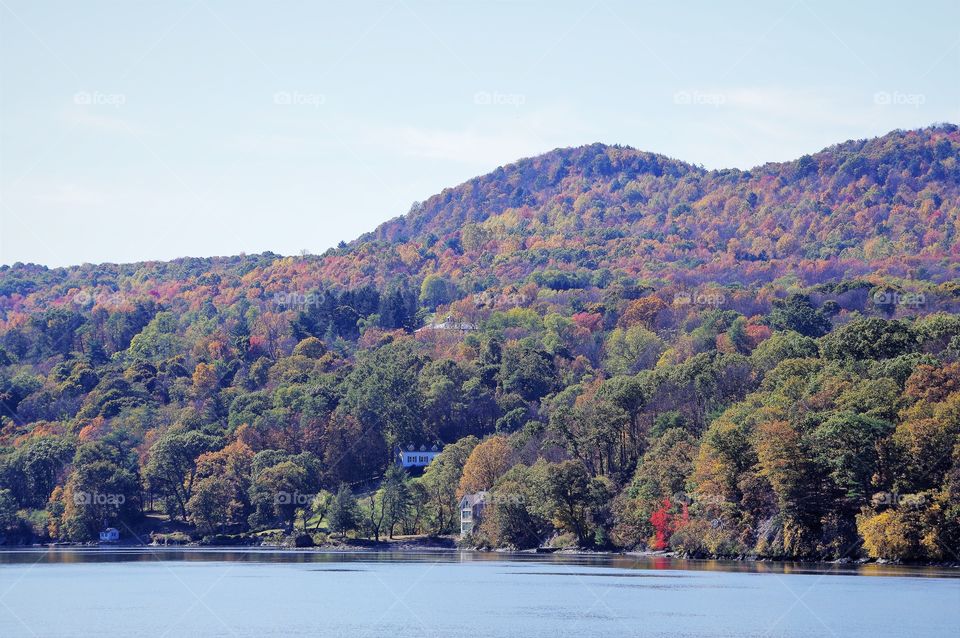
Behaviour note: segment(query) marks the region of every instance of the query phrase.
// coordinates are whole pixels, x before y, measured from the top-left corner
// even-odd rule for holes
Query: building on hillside
[[[461,536],[466,536],[472,534],[479,525],[482,519],[483,511],[486,505],[488,492],[484,491],[465,495],[461,498],[459,508],[460,512]]]
[[[414,332],[422,334],[432,331],[450,331],[469,332],[477,330],[477,327],[472,323],[455,318],[449,314],[443,321],[439,322],[434,321],[422,327]]]
[[[110,527],[103,530],[99,532],[99,538],[100,542],[115,542],[119,541],[119,531],[115,528]]]
[[[397,463],[404,468],[419,467],[426,467],[443,450],[440,446],[434,445],[428,449],[425,445],[421,445],[418,450],[412,443],[405,448],[401,447],[397,449]]]

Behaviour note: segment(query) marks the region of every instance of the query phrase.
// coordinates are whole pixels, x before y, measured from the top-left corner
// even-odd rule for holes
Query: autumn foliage
[[[689,555],[945,561],[960,537],[960,128],[941,125],[843,143],[799,159],[750,169],[713,171],[631,148],[593,144],[521,160],[437,194],[362,237],[316,256],[255,255],[57,268],[28,264],[0,265],[0,537],[16,542],[93,540],[105,521],[134,527],[164,516],[200,539],[261,533],[306,535],[457,534],[458,496],[489,491],[488,519],[470,539],[481,546],[669,549]],[[427,469],[397,473],[397,447],[444,448]]]

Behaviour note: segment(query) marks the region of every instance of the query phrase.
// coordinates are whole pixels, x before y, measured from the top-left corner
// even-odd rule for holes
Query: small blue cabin
[[[119,531],[115,528],[110,527],[103,530],[99,532],[99,538],[100,542],[117,542],[119,539]]]

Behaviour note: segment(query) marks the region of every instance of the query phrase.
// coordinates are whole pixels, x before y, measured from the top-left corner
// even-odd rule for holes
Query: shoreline
[[[89,549],[163,551],[219,552],[231,550],[335,555],[340,554],[441,554],[452,555],[465,553],[487,556],[539,556],[652,559],[707,562],[712,561],[746,564],[794,564],[804,566],[831,565],[851,567],[867,566],[947,569],[960,570],[960,562],[905,562],[863,558],[822,559],[746,556],[684,556],[670,551],[614,551],[577,548],[487,549],[457,546],[451,538],[448,543],[411,542],[402,540],[384,541],[361,541],[357,543],[330,543],[299,547],[292,544],[263,543],[207,544],[196,542],[171,544],[153,543],[40,543],[25,545],[0,545],[0,552],[8,551],[49,549],[58,550],[85,550]]]

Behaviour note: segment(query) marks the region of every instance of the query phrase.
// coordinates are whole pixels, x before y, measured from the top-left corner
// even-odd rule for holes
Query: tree
[[[385,517],[389,538],[393,538],[396,526],[402,523],[406,518],[410,510],[412,497],[407,482],[407,476],[404,470],[393,464],[386,473],[380,490],[381,494],[383,513]]]
[[[71,443],[59,437],[44,436],[30,438],[24,445],[17,449],[13,459],[17,469],[18,478],[24,482],[23,504],[36,507],[44,505],[60,478],[60,474],[73,457],[75,449]]]
[[[673,518],[671,512],[671,503],[669,498],[664,498],[659,508],[654,511],[650,517],[650,522],[654,529],[655,535],[650,545],[655,550],[662,550],[667,548],[669,540],[673,530]]]
[[[320,359],[323,355],[327,353],[327,349],[324,343],[318,338],[311,336],[300,341],[295,347],[293,351],[293,355],[298,356],[304,356],[311,359]]]
[[[183,343],[177,332],[177,319],[175,314],[171,312],[161,312],[156,314],[147,326],[140,332],[134,336],[126,353],[132,359],[140,359],[158,362],[169,359],[184,350]]]
[[[373,428],[385,438],[387,446],[384,452],[382,469],[392,458],[391,449],[399,444],[434,438],[434,433],[424,431],[421,416],[423,412],[423,399],[417,379],[418,374],[425,362],[415,343],[409,340],[403,340],[390,343],[361,355],[356,365],[345,381],[345,393],[342,404],[343,408],[351,414],[366,428]]]
[[[183,433],[169,433],[160,437],[150,450],[148,459],[144,472],[149,488],[166,501],[166,512],[173,518],[178,515],[183,521],[187,518],[186,504],[191,497],[196,471],[195,461],[200,454],[219,448],[219,438],[194,431]]]
[[[212,534],[222,529],[229,519],[234,493],[233,486],[226,480],[218,476],[212,476],[198,480],[187,504],[188,519],[200,530],[208,534]]]
[[[389,330],[399,329],[410,330],[415,326],[415,321],[417,302],[417,294],[404,286],[396,286],[381,297],[378,315],[380,327]]]
[[[942,484],[952,465],[952,456],[960,439],[960,393],[953,393],[942,402],[932,405],[920,402],[904,413],[904,418],[896,427],[892,439],[900,461],[896,470],[896,486],[904,492],[918,492],[934,488]]]
[[[658,316],[668,308],[665,302],[655,295],[650,295],[632,301],[620,317],[618,325],[623,328],[628,328],[634,325],[641,325],[649,329],[654,328]]]
[[[552,466],[548,485],[555,523],[560,527],[575,534],[579,545],[586,548],[592,544],[588,534],[587,521],[587,510],[590,500],[590,477],[583,465],[575,461],[565,461]]]
[[[204,363],[198,363],[192,376],[194,396],[201,399],[209,397],[217,388],[219,381],[214,366]]]
[[[264,468],[255,473],[251,490],[251,499],[256,511],[250,516],[251,524],[258,527],[266,525],[273,521],[281,522],[287,535],[293,531],[298,511],[303,510],[313,499],[312,489],[314,484],[306,468],[290,458]]]
[[[18,508],[16,500],[9,489],[0,489],[0,531],[9,530],[15,526],[18,520],[17,515]]]
[[[491,437],[480,443],[472,450],[463,467],[463,474],[460,480],[457,496],[474,493],[492,488],[498,478],[506,472],[510,465],[510,449],[505,437],[497,435]]]
[[[808,296],[800,294],[791,294],[785,301],[774,301],[774,307],[770,315],[770,322],[775,328],[783,330],[792,330],[809,337],[819,337],[827,333],[831,327],[830,320],[824,313],[813,306]]]
[[[384,450],[388,448],[382,433],[371,427],[366,427],[355,417],[338,410],[329,419],[323,433],[323,459],[326,470],[326,484],[335,484],[366,480],[378,475],[392,459],[384,459]]]
[[[515,392],[528,401],[535,401],[540,399],[554,388],[556,371],[551,357],[546,353],[526,345],[516,344],[508,347],[503,351],[501,367],[499,373],[500,382],[505,392]]]
[[[855,510],[865,503],[869,494],[874,493],[871,485],[878,468],[878,444],[893,432],[893,426],[888,421],[846,412],[831,416],[812,433],[816,460],[821,464],[835,486]]]
[[[889,321],[878,318],[858,318],[841,327],[822,339],[821,344],[824,358],[837,360],[842,359],[888,359],[919,350],[919,343],[916,333],[907,322],[900,320]]]
[[[73,541],[85,541],[97,538],[98,531],[106,524],[133,524],[141,513],[139,507],[140,486],[137,479],[135,460],[102,441],[82,444],[74,455],[73,469],[61,494],[61,505],[55,509],[61,513],[61,520],[53,525],[60,531],[61,537]]]
[[[480,532],[487,537],[493,546],[526,549],[538,547],[550,534],[553,529],[551,524],[552,512],[548,477],[553,468],[541,459],[532,466],[518,464],[498,480],[493,490],[489,493]]]
[[[219,450],[202,454],[197,458],[194,497],[200,490],[207,493],[193,507],[202,507],[216,517],[208,520],[219,526],[229,522],[246,521],[251,509],[250,494],[254,453],[250,447],[239,439]],[[191,511],[190,500],[187,509],[191,516],[196,516]]]
[[[343,538],[348,531],[356,529],[359,517],[357,501],[349,487],[345,484],[341,484],[332,501],[329,513],[329,526],[332,531],[340,534]]]
[[[376,491],[363,500],[361,504],[361,511],[363,515],[363,524],[368,538],[373,536],[374,540],[378,542],[386,514],[383,491]]]
[[[776,495],[780,512],[783,519],[783,548],[786,553],[793,556],[808,556],[815,553],[814,533],[818,524],[819,514],[816,501],[808,497],[817,493],[810,487],[818,483],[810,459],[804,454],[802,436],[792,424],[785,420],[774,420],[761,423],[758,429],[757,455],[760,463],[760,474],[769,481]]]
[[[431,501],[431,496],[421,478],[412,480],[408,483],[410,499],[406,517],[402,522],[402,533],[407,535],[421,532],[427,529],[427,521],[425,520]]]
[[[322,490],[316,494],[312,501],[309,510],[310,518],[316,518],[314,530],[319,530],[322,523],[330,511],[335,496],[326,490]]]
[[[570,387],[556,397],[550,420],[551,428],[560,434],[569,452],[585,466],[593,476],[610,474],[631,464],[630,452],[626,448],[627,439],[624,435],[628,429],[630,421],[628,414],[607,395],[598,393],[598,388],[595,383],[570,402],[570,395],[579,388]]]
[[[469,457],[479,442],[475,436],[468,436],[444,448],[427,467],[422,478],[421,483],[428,494],[436,533],[441,534],[451,529],[457,505],[459,487],[464,467]]]
[[[630,490],[638,497],[650,501],[657,501],[666,498],[675,498],[686,491],[685,484],[693,469],[693,464],[698,448],[696,439],[683,429],[671,428],[662,433],[644,455],[637,467]]]
[[[619,328],[612,331],[608,337],[605,344],[606,357],[605,362],[607,368],[612,374],[630,375],[635,374],[641,370],[651,368],[666,349],[665,343],[657,335],[641,325],[637,324],[625,329]]]
[[[439,306],[451,302],[453,287],[447,280],[440,276],[435,274],[430,274],[424,278],[420,288],[419,301],[420,305],[431,311],[435,310]]]
[[[473,425],[467,415],[468,407],[467,400],[472,398],[464,394],[463,385],[469,378],[468,372],[454,361],[445,359],[432,362],[424,367],[419,376],[419,383],[423,397],[425,416],[430,424],[429,428],[431,432],[436,432],[442,440],[454,440],[471,432],[466,431]]]
[[[877,515],[863,514],[857,516],[857,528],[863,539],[863,544],[869,557],[890,560],[907,560],[920,558],[919,530],[920,526],[919,513],[913,508],[886,509]]]

